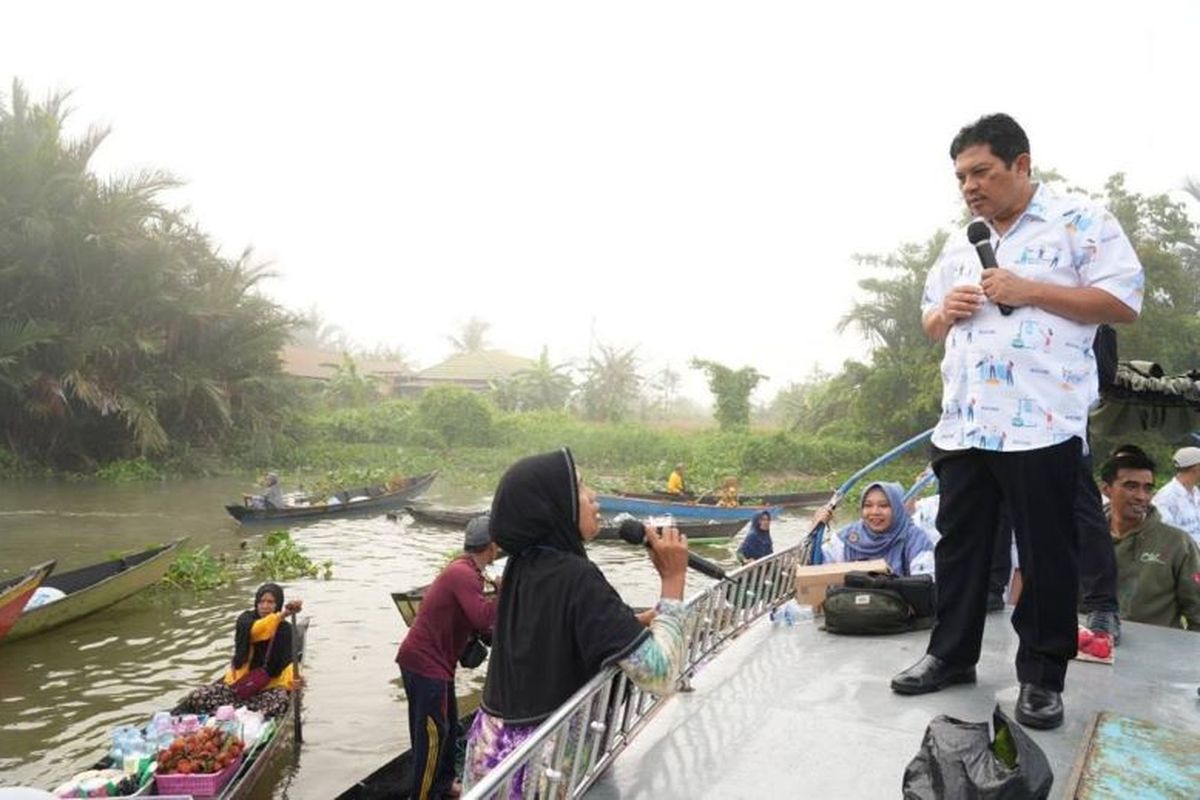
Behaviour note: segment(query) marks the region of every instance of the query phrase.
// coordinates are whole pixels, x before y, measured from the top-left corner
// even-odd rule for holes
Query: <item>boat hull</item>
[[[824,503],[833,495],[833,489],[820,491],[808,492],[761,494],[739,494],[740,503],[762,506],[777,506],[783,508],[798,508]],[[711,494],[683,499],[680,495],[664,492],[651,492],[643,493],[622,491],[613,493],[622,497],[667,502],[684,502],[707,506],[715,506],[718,500],[716,496]]]
[[[12,626],[4,640],[9,642],[31,636],[102,610],[159,581],[164,576],[180,546],[188,537],[182,537],[166,545],[150,549],[134,555],[108,561],[65,573],[53,574],[42,581],[41,585],[65,591],[66,596],[23,613]]]
[[[600,494],[598,498],[601,513],[606,514],[628,513],[638,517],[657,516],[671,516],[677,519],[708,519],[722,521],[740,520],[747,521],[760,512],[766,510],[772,512],[773,517],[780,509],[776,506],[752,506],[722,507],[658,501],[607,494]]]
[[[9,631],[21,616],[31,596],[54,568],[56,562],[50,561],[31,568],[26,574],[9,580],[0,586],[0,640],[4,639]]]

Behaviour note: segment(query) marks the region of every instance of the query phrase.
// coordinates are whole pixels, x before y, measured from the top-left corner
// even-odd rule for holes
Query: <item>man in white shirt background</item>
[[[1200,480],[1200,447],[1191,446],[1178,449],[1173,457],[1175,476],[1154,495],[1152,503],[1161,515],[1163,522],[1186,531],[1193,540],[1200,546],[1200,489],[1196,488]]]

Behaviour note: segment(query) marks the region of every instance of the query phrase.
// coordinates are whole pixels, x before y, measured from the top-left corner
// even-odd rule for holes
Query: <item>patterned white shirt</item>
[[[1159,511],[1163,522],[1185,531],[1200,545],[1200,490],[1194,487],[1190,491],[1175,478],[1173,478],[1154,495],[1152,503]]]
[[[942,413],[932,440],[942,450],[982,449],[996,451],[1024,451],[1049,447],[1076,436],[1084,439],[1088,409],[1098,397],[1096,366],[1092,345],[1097,325],[1079,323],[1033,306],[1020,307],[1004,317],[996,304],[987,301],[979,311],[949,328],[941,368],[943,383]],[[1100,205],[1087,199],[1056,195],[1040,184],[1019,220],[1000,238],[992,229],[992,243],[998,264],[1024,278],[1065,287],[1096,287],[1106,291],[1135,311],[1141,309],[1144,277],[1138,257],[1116,219]],[[951,237],[927,277],[921,313],[937,309],[954,285],[980,284],[982,267],[964,229]]]

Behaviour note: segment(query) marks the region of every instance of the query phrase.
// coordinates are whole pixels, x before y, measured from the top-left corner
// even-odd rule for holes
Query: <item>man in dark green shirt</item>
[[[1109,517],[1118,568],[1118,600],[1122,619],[1180,629],[1184,620],[1189,631],[1200,632],[1200,550],[1186,532],[1164,523],[1151,502],[1154,490],[1154,462],[1143,454],[1126,454],[1110,458],[1101,468],[1102,492],[1110,501]]]

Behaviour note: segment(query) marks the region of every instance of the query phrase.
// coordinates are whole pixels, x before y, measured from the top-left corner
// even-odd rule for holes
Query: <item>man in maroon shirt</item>
[[[454,683],[457,662],[473,633],[491,633],[495,619],[495,602],[485,597],[483,568],[495,560],[498,550],[490,538],[487,515],[471,519],[466,529],[464,552],[447,566],[424,593],[418,612],[397,654],[408,704],[408,718],[413,760],[413,785],[409,797],[424,799],[457,796],[461,793],[461,786],[454,773],[456,743],[460,733]]]

